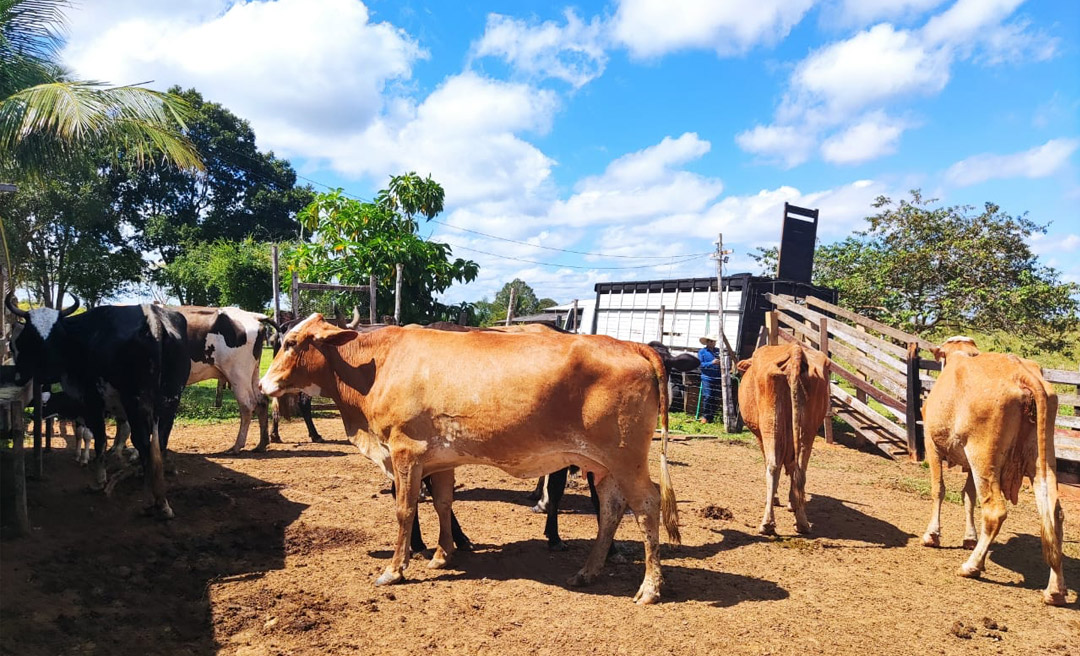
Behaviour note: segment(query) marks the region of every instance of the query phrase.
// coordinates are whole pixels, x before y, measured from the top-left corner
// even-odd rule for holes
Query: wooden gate
[[[933,358],[932,350],[935,345],[926,340],[811,296],[801,299],[783,295],[768,294],[766,298],[777,308],[767,317],[766,328],[770,342],[796,341],[825,353],[832,360],[831,414],[847,422],[859,440],[867,440],[890,457],[920,460],[924,457],[922,426],[922,403],[935,381],[934,372],[940,371],[940,366]],[[1046,380],[1059,386],[1059,411],[1055,441],[1057,458],[1080,462],[1080,429],[1080,414],[1080,372],[1043,368]],[[825,422],[826,441],[832,442],[832,422]],[[844,381],[855,393],[848,392],[837,381]],[[1069,385],[1070,393],[1062,393],[1061,385]]]

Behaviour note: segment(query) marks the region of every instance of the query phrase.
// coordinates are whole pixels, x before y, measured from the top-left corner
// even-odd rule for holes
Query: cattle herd
[[[389,477],[395,493],[397,532],[392,559],[375,585],[400,582],[413,552],[425,550],[416,516],[421,487],[427,484],[439,521],[439,538],[428,567],[444,568],[457,550],[472,546],[452,512],[456,466],[487,464],[519,477],[543,477],[537,492],[549,517],[545,530],[551,548],[565,548],[558,536],[557,511],[569,466],[578,468],[591,485],[598,522],[597,540],[570,585],[585,585],[596,579],[611,551],[615,533],[627,507],[634,513],[645,539],[645,577],[633,599],[651,604],[660,598],[659,526],[676,545],[680,540],[677,506],[667,460],[669,372],[688,365],[662,347],[531,326],[502,329],[470,329],[450,324],[375,327],[329,322],[316,313],[284,330],[261,315],[232,308],[104,306],[77,313],[78,303],[64,309],[20,309],[10,293],[4,303],[19,320],[11,343],[17,382],[59,383],[64,390],[49,396],[45,411],[77,420],[76,438],[94,439],[94,480],[107,490],[105,452],[107,415],[118,421],[117,452],[129,433],[154,500],[148,511],[166,519],[174,516],[164,488],[168,441],[184,385],[211,378],[225,379],[235,392],[242,419],[232,452],[243,449],[253,415],[259,420],[261,451],[277,432],[268,430],[268,399],[295,393],[310,396],[332,398],[351,442]],[[1058,400],[1036,363],[1007,355],[980,352],[971,339],[957,336],[934,351],[943,369],[923,408],[933,502],[931,520],[921,543],[931,548],[941,545],[942,461],[969,471],[963,494],[966,513],[965,547],[974,550],[960,569],[961,576],[978,577],[1007,512],[1006,499],[1016,502],[1023,477],[1031,478],[1041,523],[1043,553],[1051,574],[1042,600],[1055,606],[1066,602],[1062,549],[1063,514],[1058,498],[1052,435]],[[815,435],[828,413],[830,362],[823,354],[796,344],[758,347],[752,358],[738,363],[740,412],[762,449],[765,467],[765,508],[759,531],[765,535],[777,531],[773,512],[781,467],[791,478],[789,504],[799,533],[812,531],[804,506],[807,471]],[[660,442],[659,490],[649,475],[649,453],[659,423]],[[260,379],[259,362],[267,338],[277,353],[268,371]],[[976,496],[981,507],[981,528],[975,525]]]

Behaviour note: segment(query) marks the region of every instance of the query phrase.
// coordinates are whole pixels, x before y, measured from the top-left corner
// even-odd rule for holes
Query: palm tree
[[[160,159],[185,168],[202,168],[199,156],[190,142],[174,125],[184,129],[188,106],[178,97],[137,86],[110,87],[100,82],[73,80],[58,63],[65,25],[64,10],[70,6],[70,0],[0,0],[0,179],[41,175],[51,166],[78,157],[90,147],[106,146],[133,158],[140,166]]]

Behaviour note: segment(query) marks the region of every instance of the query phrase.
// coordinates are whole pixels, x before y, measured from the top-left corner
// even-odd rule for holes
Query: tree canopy
[[[163,268],[159,277],[165,288],[183,304],[219,306],[237,306],[247,310],[261,312],[267,307],[272,297],[271,277],[272,269],[269,245],[248,238],[241,241],[219,240],[194,244]]]
[[[205,171],[198,173],[175,166],[163,166],[148,170],[134,170],[130,176],[116,180],[119,193],[118,203],[130,222],[135,226],[139,245],[145,251],[158,253],[166,264],[196,244],[224,239],[236,241],[251,237],[258,241],[294,239],[300,230],[295,214],[311,202],[313,194],[309,186],[297,186],[296,173],[288,162],[257,149],[255,135],[249,123],[218,103],[206,101],[197,90],[174,87],[169,91],[189,104],[192,113],[187,125],[187,133],[204,159]]]
[[[391,185],[377,195],[375,202],[364,202],[346,197],[341,190],[320,194],[299,215],[300,224],[311,236],[311,241],[297,243],[285,254],[290,269],[297,271],[301,280],[308,282],[334,282],[351,285],[366,285],[372,273],[379,279],[377,315],[392,315],[395,268],[398,263],[403,265],[402,292],[402,321],[407,322],[423,322],[445,318],[454,312],[438,302],[436,296],[456,282],[469,282],[477,277],[478,264],[460,258],[452,259],[452,248],[447,244],[422,239],[417,233],[416,213],[431,219],[442,210],[443,190],[435,181],[410,173],[391,178]],[[347,307],[352,299],[337,302]]]
[[[989,201],[981,209],[970,206],[938,206],[915,189],[910,198],[898,201],[879,196],[873,206],[879,212],[867,217],[867,228],[840,242],[817,247],[813,283],[839,290],[841,305],[914,333],[969,330],[1023,332],[1043,344],[1058,338],[1062,332],[1076,327],[1080,286],[1062,281],[1057,271],[1041,264],[1027,242],[1032,235],[1045,233],[1047,228],[1024,216],[1011,216]],[[769,274],[775,272],[775,249],[762,249],[756,257]]]

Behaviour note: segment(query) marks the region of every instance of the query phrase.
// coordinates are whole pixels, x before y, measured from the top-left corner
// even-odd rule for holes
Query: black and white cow
[[[88,465],[90,461],[90,449],[93,438],[91,431],[87,428],[84,416],[86,412],[82,404],[75,400],[73,396],[65,392],[46,392],[42,394],[43,409],[42,418],[57,418],[61,437],[67,438],[63,427],[65,421],[71,423],[76,461],[81,465]],[[130,435],[130,426],[125,422],[120,420],[117,424],[117,432],[111,452],[119,458],[122,454],[123,446]]]
[[[196,306],[182,306],[173,308],[184,316],[187,322],[187,343],[191,366],[187,385],[210,379],[225,379],[233,390],[240,411],[241,419],[237,437],[229,452],[238,454],[245,445],[253,413],[258,416],[260,439],[255,451],[265,451],[269,442],[267,400],[257,387],[260,374],[259,369],[267,327],[274,327],[273,322],[263,315],[233,307],[215,308]]]
[[[182,392],[190,370],[190,362],[186,350],[186,320],[182,314],[155,305],[101,306],[73,316],[79,302],[61,311],[48,308],[23,310],[17,306],[12,292],[4,299],[8,309],[25,324],[12,343],[16,382],[61,383],[64,390],[82,405],[84,422],[94,436],[97,482],[105,484],[105,415],[107,411],[130,425],[132,441],[139,453],[154,500],[153,509],[165,518],[171,518],[173,513],[165,496],[163,458]]]

